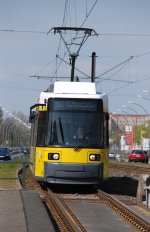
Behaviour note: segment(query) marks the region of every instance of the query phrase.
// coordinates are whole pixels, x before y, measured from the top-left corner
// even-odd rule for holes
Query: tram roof
[[[95,83],[83,82],[55,82],[54,87],[54,93],[69,94],[96,94],[96,90]]]
[[[96,87],[95,83],[89,82],[55,82],[53,85],[52,84],[48,90],[49,91],[42,92],[37,100],[37,102],[42,104],[43,103],[49,98],[56,98],[54,97],[63,98],[71,98],[96,99],[103,99],[104,103],[104,105],[106,105],[108,104],[107,95],[105,94],[97,93],[96,91]]]

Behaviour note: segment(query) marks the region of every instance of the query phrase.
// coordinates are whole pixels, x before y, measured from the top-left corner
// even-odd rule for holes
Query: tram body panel
[[[74,83],[64,84],[66,90],[61,90],[61,83],[57,83],[57,88],[52,92],[42,92],[36,104],[30,107],[30,117],[32,125],[31,128],[31,161],[33,164],[32,171],[36,179],[48,182],[48,183],[73,184],[98,184],[102,179],[107,178],[109,174],[108,141],[108,107],[107,96],[102,94],[97,94],[94,91],[94,83],[89,83],[93,85],[85,84],[87,91],[84,87],[83,89],[84,83]],[[80,123],[80,134],[81,132],[81,126],[84,130],[84,136],[79,140],[75,140],[75,132],[77,129]],[[79,87],[81,84],[82,88],[78,89],[72,87],[74,86]],[[69,93],[73,90],[73,94]],[[72,90],[68,87],[71,86]],[[90,87],[90,86],[92,86],[92,91]]]
[[[38,147],[36,148],[35,169],[35,174],[34,172],[35,177],[40,178],[47,182],[53,183],[57,182],[58,183],[65,183],[65,178],[67,181],[68,177],[71,184],[73,184],[74,182],[69,179],[76,179],[75,180],[75,183],[85,181],[84,180],[85,178],[90,180],[91,177],[93,182],[95,177],[95,184],[101,179],[107,178],[108,176],[108,168],[106,168],[108,165],[108,157],[106,153],[106,151],[99,149],[85,149],[83,148],[76,151],[73,150],[73,148],[44,148]],[[89,158],[90,154],[100,154],[100,161],[91,161]],[[60,156],[59,160],[56,161],[48,159],[48,154],[59,154]],[[87,180],[86,183],[88,183]]]

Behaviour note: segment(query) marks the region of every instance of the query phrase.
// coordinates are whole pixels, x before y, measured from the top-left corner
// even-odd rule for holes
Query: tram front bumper
[[[77,184],[94,185],[99,184],[101,179],[103,178],[103,164],[69,164],[51,163],[45,162],[44,167],[45,168],[44,181],[49,182],[47,183],[64,184]]]

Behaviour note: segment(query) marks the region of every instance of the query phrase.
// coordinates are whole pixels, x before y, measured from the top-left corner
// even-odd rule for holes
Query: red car
[[[143,150],[135,149],[136,150],[131,150],[130,154],[129,152],[128,160],[129,162],[134,161],[135,162],[139,162],[148,163],[148,154],[147,156]]]

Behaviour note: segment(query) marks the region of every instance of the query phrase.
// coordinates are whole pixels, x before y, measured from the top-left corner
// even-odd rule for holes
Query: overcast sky
[[[34,103],[41,91],[46,90],[51,82],[56,80],[56,78],[44,79],[38,79],[32,76],[57,77],[66,76],[70,81],[70,66],[64,62],[69,62],[69,56],[63,43],[60,39],[59,33],[54,34],[52,30],[48,35],[47,33],[52,27],[65,26],[92,28],[97,32],[99,36],[90,36],[81,48],[79,55],[76,61],[76,67],[88,76],[91,74],[91,56],[92,52],[96,52],[96,83],[98,91],[107,93],[109,98],[109,105],[110,111],[119,113],[119,108],[125,110],[121,105],[131,106],[127,101],[131,101],[142,106],[141,108],[132,103],[132,107],[140,114],[144,113],[143,106],[148,114],[150,111],[150,103],[147,99],[138,98],[137,95],[142,95],[148,97],[148,95],[144,95],[143,90],[150,90],[150,28],[149,24],[150,20],[150,0],[67,0],[0,0],[0,105],[10,112],[17,111],[21,111],[28,116],[30,107]],[[75,70],[75,74],[82,81],[85,75]],[[133,113],[129,108],[125,108],[128,113]],[[76,52],[77,48],[76,45],[71,52]],[[106,72],[116,66],[118,67],[109,72]],[[56,54],[60,57],[56,59]],[[60,58],[65,60],[61,62]]]

